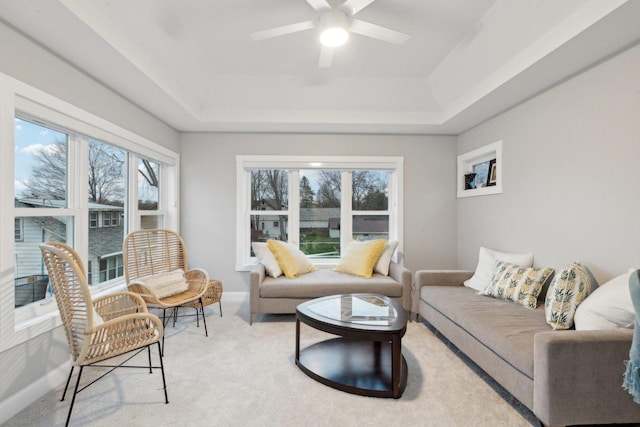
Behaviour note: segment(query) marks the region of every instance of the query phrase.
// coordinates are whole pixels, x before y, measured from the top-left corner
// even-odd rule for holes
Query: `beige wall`
[[[209,274],[222,280],[226,291],[248,291],[248,272],[235,272],[236,176],[236,155],[337,155],[404,156],[404,263],[409,269],[448,268],[455,266],[456,259],[455,138],[443,136],[338,135],[280,134],[202,134],[182,134],[181,232],[188,246],[191,266],[205,268]]]
[[[591,269],[600,283],[633,267],[640,267],[640,219],[640,46],[636,46],[478,127],[459,136],[458,154],[497,140],[503,140],[503,194],[458,199],[458,263],[461,268],[475,268],[478,247],[482,245],[500,250],[533,252],[535,265],[559,268],[572,261],[581,260]]]

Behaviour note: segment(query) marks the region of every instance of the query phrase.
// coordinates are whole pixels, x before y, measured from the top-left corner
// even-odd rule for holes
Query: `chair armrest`
[[[189,285],[189,290],[197,294],[201,297],[206,291],[207,287],[209,283],[209,278],[208,274],[205,270],[198,268],[194,268],[185,272],[185,278]]]
[[[144,313],[148,312],[146,304],[142,297],[133,292],[115,292],[92,300],[94,307],[98,313],[105,321],[120,317],[128,314],[139,313]]]
[[[252,267],[249,274],[250,282],[250,314],[259,313],[259,306],[260,292],[259,288],[261,284],[264,280],[266,276],[266,271],[264,265],[258,263]]]
[[[418,270],[415,274],[415,280],[413,281],[412,296],[412,312],[417,315],[419,310],[420,291],[423,286],[463,286],[463,282],[470,278],[474,273],[473,271],[459,270]]]
[[[413,279],[411,271],[405,267],[397,263],[392,261],[389,266],[389,276],[402,285],[402,304],[408,314],[410,319],[410,312],[412,308],[411,303],[411,295],[412,279]]]
[[[87,333],[87,338],[76,363],[85,365],[116,356],[157,342],[165,334],[162,322],[156,315],[149,313],[135,313],[122,316],[106,321],[98,326],[90,329]]]
[[[632,396],[622,388],[623,375],[625,370],[624,360],[628,360],[634,330],[579,331],[569,330],[541,332],[534,336],[534,390],[533,411],[540,420],[547,425],[618,423],[628,423],[629,417],[636,422],[640,419],[640,407],[633,403]]]

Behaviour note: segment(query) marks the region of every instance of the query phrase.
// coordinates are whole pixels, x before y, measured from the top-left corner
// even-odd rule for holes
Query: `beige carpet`
[[[260,316],[252,327],[247,322],[248,305],[224,302],[224,317],[219,317],[217,307],[207,308],[209,337],[205,339],[202,327],[196,328],[194,318],[180,318],[175,328],[167,327],[165,366],[170,404],[164,404],[160,371],[150,374],[145,370],[120,369],[78,394],[70,425],[115,426],[145,425],[210,426],[439,426],[528,426],[532,424],[474,372],[422,323],[411,322],[403,341],[403,353],[408,363],[409,377],[404,395],[399,400],[363,397],[335,390],[319,383],[305,375],[294,363],[295,339],[295,321],[292,315]],[[69,396],[65,402],[59,401],[64,384],[60,384],[57,388],[11,419],[7,426],[44,426],[63,425],[69,408]],[[329,336],[302,325],[303,346]],[[86,370],[88,379],[97,375],[97,369]],[[140,355],[136,359],[140,365],[145,363],[145,356]]]

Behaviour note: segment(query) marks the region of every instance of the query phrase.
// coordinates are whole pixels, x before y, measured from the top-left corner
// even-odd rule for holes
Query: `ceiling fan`
[[[352,17],[376,0],[347,0],[342,3],[338,3],[331,0],[306,0],[317,12],[317,17],[313,20],[301,22],[254,32],[249,35],[254,42],[284,35],[317,28],[319,32],[321,44],[320,58],[318,64],[321,69],[331,67],[333,59],[334,48],[346,43],[350,33],[358,34],[397,45],[402,45],[411,37],[407,34],[403,33],[381,26],[353,18]]]

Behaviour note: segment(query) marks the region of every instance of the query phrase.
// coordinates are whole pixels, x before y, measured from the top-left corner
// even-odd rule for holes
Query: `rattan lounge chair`
[[[201,269],[189,269],[187,250],[183,239],[174,231],[163,229],[150,229],[131,232],[125,239],[123,246],[123,252],[125,275],[129,290],[141,296],[149,307],[159,308],[163,310],[162,320],[165,327],[169,320],[173,319],[175,325],[179,307],[191,303],[196,303],[202,306],[204,297],[209,283],[209,278],[207,272]],[[146,283],[152,278],[178,271],[181,270],[187,283],[185,290],[174,295],[163,297]],[[204,311],[196,310],[196,317],[201,311],[206,336],[208,336],[206,321]],[[169,316],[165,315],[168,308],[170,312]],[[162,346],[164,355],[164,337]]]
[[[168,403],[166,384],[159,340],[163,335],[164,331],[162,323],[158,317],[148,312],[144,300],[136,294],[129,292],[119,292],[93,299],[88,286],[82,261],[74,250],[64,243],[52,242],[40,245],[68,342],[73,364],[70,371],[61,400],[64,400],[75,367],[80,367],[66,422],[68,426],[77,394],[118,367],[146,368],[152,373],[152,368],[161,368],[165,403]],[[79,389],[80,380],[85,367],[110,367],[107,372]],[[141,366],[124,365],[125,363],[146,348],[148,352],[149,365]],[[99,362],[131,352],[136,352],[118,365],[106,365]],[[152,366],[150,345],[158,343],[159,366]]]

